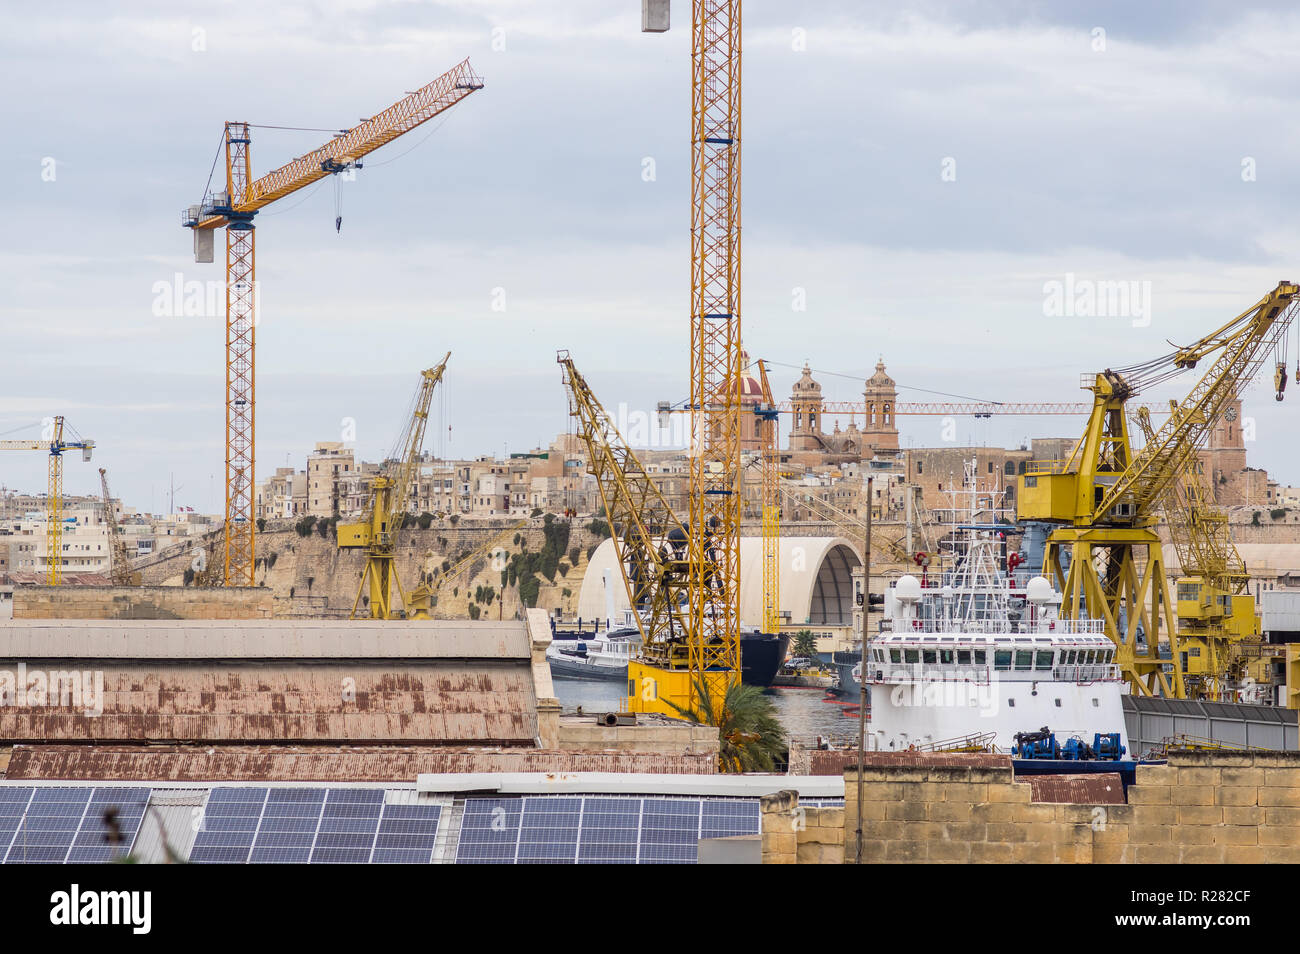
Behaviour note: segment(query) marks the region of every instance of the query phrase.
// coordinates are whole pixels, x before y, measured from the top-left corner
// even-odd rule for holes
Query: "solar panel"
[[[18,829],[26,812],[34,790],[29,787],[0,788],[0,863],[4,860],[8,852],[15,833]]]
[[[263,809],[261,820],[249,857],[249,863],[309,863],[326,796],[326,789],[278,789],[271,789]]]
[[[383,813],[375,840],[372,861],[376,863],[430,863],[441,816],[441,806],[430,804],[386,804],[383,808]]]
[[[310,858],[311,863],[367,863],[370,859],[384,804],[384,791],[379,789],[332,789],[328,791],[316,839]]]
[[[528,797],[524,802],[516,861],[523,863],[573,863],[576,859],[577,845],[584,799],[563,797],[543,798]]]
[[[701,801],[696,799],[645,798],[643,806],[639,862],[644,863],[693,863],[697,861],[700,827]]]
[[[585,802],[577,858],[578,863],[621,864],[633,864],[637,861],[642,803],[642,799],[588,798]]]
[[[716,838],[759,833],[760,822],[760,807],[756,801],[741,801],[705,800],[703,804],[700,838]]]
[[[91,788],[50,787],[35,789],[26,811],[19,821],[5,861],[9,864],[20,863],[61,863],[65,861],[69,850],[83,820],[92,792]]]
[[[268,793],[267,788],[238,788],[220,787],[212,790],[207,801],[189,860],[195,863],[247,863]]]
[[[81,825],[66,859],[69,863],[105,863],[128,854],[133,846],[143,819],[151,791],[147,788],[98,787],[93,791]],[[115,815],[116,833],[107,825],[105,814],[111,810]],[[115,843],[110,840],[111,836],[120,839]]]
[[[521,799],[472,798],[465,801],[457,852],[456,863],[514,863],[516,855],[523,804]]]

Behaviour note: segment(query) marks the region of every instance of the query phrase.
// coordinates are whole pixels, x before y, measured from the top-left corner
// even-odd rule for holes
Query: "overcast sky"
[[[178,503],[214,513],[222,508],[224,338],[221,318],[158,315],[158,283],[223,281],[221,264],[195,265],[179,212],[201,198],[225,120],[326,129],[355,124],[469,56],[486,87],[434,121],[372,155],[353,182],[328,181],[270,207],[256,219],[262,310],[257,342],[258,480],[288,461],[301,468],[314,441],[340,439],[343,418],[355,418],[358,453],[375,460],[393,443],[421,369],[454,352],[427,447],[457,457],[525,450],[568,428],[556,348],[569,348],[606,405],[645,409],[688,393],[689,4],[677,0],[669,34],[641,35],[637,0],[460,0],[456,2],[65,2],[31,5],[0,34],[2,230],[0,234],[0,437],[39,437],[39,419],[58,413],[98,445],[95,459],[130,506],[162,512],[173,473]],[[744,27],[744,334],[751,355],[773,360],[773,385],[783,398],[807,359],[830,399],[852,400],[880,355],[910,401],[934,391],[995,400],[1080,401],[1079,372],[1136,363],[1218,326],[1284,279],[1300,278],[1298,96],[1300,15],[1286,2],[749,2]],[[1257,422],[1250,462],[1300,483],[1295,411],[1262,381],[1247,392],[1245,414]],[[1049,314],[1045,285],[1131,281],[1147,313],[1114,317]],[[1079,431],[1081,419],[960,420],[958,442],[1000,444]],[[255,175],[316,147],[326,133],[254,129]],[[43,491],[46,461],[37,453],[2,455],[0,485]],[[940,445],[939,418],[903,420],[904,445]],[[96,464],[67,464],[67,492],[97,492]]]

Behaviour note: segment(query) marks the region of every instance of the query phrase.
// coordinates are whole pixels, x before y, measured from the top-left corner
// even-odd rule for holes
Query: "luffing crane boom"
[[[397,605],[392,596],[395,588],[405,607],[406,601],[394,566],[397,535],[401,530],[412,492],[412,481],[417,470],[434,390],[442,379],[450,351],[438,365],[424,371],[402,433],[391,456],[394,472],[376,476],[371,483],[371,500],[367,518],[363,523],[340,524],[337,529],[337,543],[340,548],[367,547],[367,557],[351,615],[354,619],[369,580],[369,616],[375,619],[391,619],[396,617]]]
[[[46,585],[57,585],[61,583],[63,484],[62,454],[69,449],[81,449],[83,461],[90,461],[95,444],[94,440],[63,441],[64,416],[55,416],[51,422],[51,439],[32,441],[28,440],[0,441],[0,450],[32,450],[49,451],[47,497],[47,562]]]
[[[227,122],[225,128],[226,190],[202,197],[202,202],[182,210],[182,225],[193,230],[196,261],[213,262],[213,230],[226,229],[226,478],[224,580],[226,585],[253,585],[255,565],[255,331],[257,322],[255,215],[266,206],[329,175],[360,166],[361,158],[448,109],[484,85],[465,60],[445,74],[355,127],[341,130],[335,139],[255,180],[251,168],[251,123]]]
[[[104,468],[99,468],[101,484],[103,518],[110,540],[110,578],[115,586],[130,586],[133,581],[129,555],[127,549],[125,539],[117,519]]]

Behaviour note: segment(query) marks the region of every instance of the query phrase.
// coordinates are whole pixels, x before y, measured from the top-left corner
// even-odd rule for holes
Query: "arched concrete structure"
[[[854,606],[852,571],[860,566],[861,562],[851,542],[844,537],[785,537],[780,540],[779,557],[780,610],[789,613],[789,626],[851,626]],[[584,620],[607,619],[607,601],[618,624],[629,604],[621,574],[616,562],[612,540],[605,540],[592,556],[579,593],[578,613]],[[762,540],[758,537],[741,537],[741,619],[743,624],[758,626],[762,624]]]

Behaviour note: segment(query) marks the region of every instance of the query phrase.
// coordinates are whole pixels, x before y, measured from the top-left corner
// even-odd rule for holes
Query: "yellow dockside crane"
[[[1282,399],[1287,377],[1283,346],[1300,302],[1300,285],[1283,281],[1255,305],[1199,340],[1142,364],[1085,376],[1082,387],[1093,392],[1094,402],[1087,428],[1065,461],[1032,462],[1020,478],[1018,517],[1056,524],[1046,543],[1043,572],[1063,590],[1062,618],[1098,618],[1117,647],[1116,659],[1134,694],[1186,698],[1188,664],[1184,663],[1160,539],[1155,529],[1160,501],[1193,465],[1198,450],[1235,393],[1256,375],[1267,357],[1273,353],[1275,397]],[[1173,406],[1169,419],[1139,448],[1130,439],[1127,409],[1129,399],[1212,356],[1214,360],[1185,399]],[[1069,554],[1068,571],[1061,556]]]
[[[47,419],[50,429],[50,439],[33,441],[0,441],[0,450],[34,450],[47,451],[49,455],[47,496],[47,569],[45,581],[47,585],[60,585],[62,574],[63,467],[63,452],[73,449],[81,449],[83,461],[90,461],[95,444],[93,440],[64,441],[64,416],[56,416],[51,420]]]
[[[393,462],[393,473],[377,475],[371,483],[370,504],[365,522],[337,525],[337,545],[341,548],[365,547],[366,561],[350,617],[355,618],[368,584],[368,616],[373,619],[400,619],[393,593],[395,589],[408,616],[415,615],[406,601],[395,568],[396,541],[406,514],[412,490],[412,481],[417,472],[432,396],[443,375],[450,356],[449,352],[438,365],[423,372],[405,427],[390,457]]]
[[[182,225],[193,230],[195,262],[213,262],[214,230],[226,229],[226,477],[224,580],[226,586],[254,586],[255,556],[254,488],[255,464],[255,330],[257,324],[255,266],[255,215],[267,206],[330,175],[361,167],[362,158],[440,114],[484,86],[466,59],[443,75],[353,127],[339,130],[332,140],[255,180],[251,171],[251,123],[227,122],[224,129],[225,189],[205,194],[201,203],[182,210]]]

